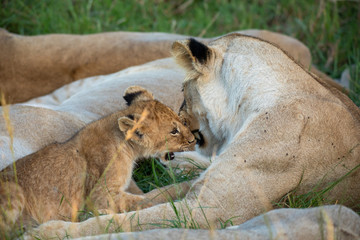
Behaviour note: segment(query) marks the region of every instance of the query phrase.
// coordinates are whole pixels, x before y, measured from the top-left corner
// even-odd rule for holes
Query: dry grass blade
[[[198,37],[204,37],[208,30],[209,29],[210,29],[217,19],[219,17],[220,13],[219,12],[215,14],[213,18],[212,18],[210,22],[206,27],[206,28],[202,30],[200,34],[199,33]]]
[[[14,140],[14,130],[10,120],[10,112],[9,107],[6,102],[5,96],[1,91],[1,97],[2,109],[3,117],[5,121],[5,126],[10,137],[10,150],[12,155],[13,165],[15,180],[16,184],[18,182],[17,180],[16,167],[15,160],[15,156],[13,144]]]
[[[149,113],[149,112],[146,108],[142,113],[138,121],[137,120],[133,127],[133,128],[128,131],[126,135],[126,138],[124,139],[128,140],[132,137],[135,131],[140,127],[142,122],[145,120]]]
[[[187,9],[194,1],[195,0],[189,0],[183,3],[177,8],[175,9],[174,13],[176,14],[180,14],[184,13]]]

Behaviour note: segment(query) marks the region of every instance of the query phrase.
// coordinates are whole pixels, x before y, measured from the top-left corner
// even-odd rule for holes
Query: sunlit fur
[[[150,206],[159,202],[142,195],[135,195],[125,191],[129,186],[135,161],[140,158],[164,155],[169,151],[177,151],[192,150],[195,144],[194,137],[187,127],[183,126],[177,114],[168,107],[153,99],[152,94],[140,87],[132,86],[125,93],[125,97],[135,92],[140,92],[127,109],[114,113],[88,125],[64,143],[55,143],[21,159],[16,162],[16,171],[11,166],[1,171],[0,196],[1,213],[0,222],[0,231],[10,227],[13,223],[20,220],[27,226],[33,221],[40,223],[53,219],[77,220],[77,212],[86,206],[90,211],[115,212],[133,210]]]

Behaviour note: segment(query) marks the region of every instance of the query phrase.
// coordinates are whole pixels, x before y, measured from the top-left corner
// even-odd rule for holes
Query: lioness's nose
[[[195,138],[194,137],[190,140],[188,140],[188,143],[191,144],[195,142]]]

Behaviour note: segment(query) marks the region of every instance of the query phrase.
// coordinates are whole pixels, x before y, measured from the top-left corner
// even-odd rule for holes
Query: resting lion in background
[[[123,231],[132,231],[155,228],[164,223],[164,220],[184,219],[194,222],[201,228],[220,227],[221,223],[229,219],[235,224],[239,224],[271,208],[271,204],[280,200],[282,196],[296,189],[296,194],[307,192],[319,184],[325,186],[344,178],[327,193],[327,197],[350,206],[360,202],[360,173],[358,169],[360,149],[360,112],[354,103],[345,95],[305,69],[281,49],[275,45],[260,39],[239,34],[230,34],[204,44],[192,39],[174,42],[172,52],[178,64],[186,70],[183,86],[185,102],[184,115],[189,117],[191,126],[197,126],[201,144],[196,150],[211,159],[211,163],[204,173],[194,182],[183,200],[173,203],[165,203],[135,212],[103,216],[76,223],[57,221],[47,222],[34,231],[34,235],[42,237],[75,237],[100,234],[106,230],[110,233],[120,227]]]
[[[7,103],[19,103],[47,94],[60,87],[76,80],[92,76],[113,73],[128,67],[146,63],[161,58],[170,57],[170,46],[176,40],[185,39],[189,36],[165,33],[114,32],[85,35],[54,34],[35,36],[23,36],[7,32],[6,30],[0,28],[0,89],[5,95]],[[331,84],[341,87],[324,74],[314,68],[311,64],[311,55],[309,49],[299,41],[288,36],[264,30],[244,30],[238,32],[245,34],[258,37],[277,44],[287,51],[293,58],[304,66],[319,74]],[[197,38],[206,43],[212,39]]]

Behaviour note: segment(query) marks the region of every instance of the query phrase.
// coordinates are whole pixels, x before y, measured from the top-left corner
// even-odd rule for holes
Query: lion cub
[[[125,191],[130,183],[135,159],[162,155],[167,152],[188,150],[193,148],[195,144],[194,136],[180,121],[177,115],[170,108],[155,100],[150,92],[138,86],[132,86],[126,90],[124,98],[129,106],[127,109],[112,114],[86,126],[66,142],[52,144],[40,150],[17,161],[16,164],[17,180],[13,169],[9,167],[2,171],[0,190],[0,206],[3,212],[0,218],[0,227],[5,227],[13,223],[22,215],[25,225],[34,220],[39,223],[54,219],[75,220],[77,211],[85,206],[92,209],[121,211],[151,206],[151,198],[147,201],[144,196],[131,194]],[[144,206],[142,202],[148,202]]]

